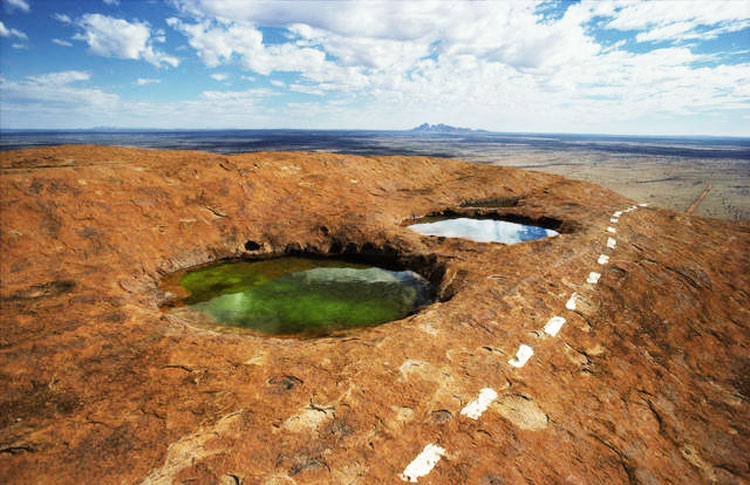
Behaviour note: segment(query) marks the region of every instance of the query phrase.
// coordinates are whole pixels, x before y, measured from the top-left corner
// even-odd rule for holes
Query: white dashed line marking
[[[565,307],[569,310],[574,311],[576,308],[576,293],[573,293],[569,299],[566,303]]]
[[[562,326],[566,321],[566,319],[558,316],[553,316],[547,323],[544,328],[544,332],[553,337],[557,335]]]
[[[602,274],[595,272],[590,272],[587,278],[586,282],[590,284],[596,284],[600,278]]]
[[[428,475],[446,453],[445,449],[435,444],[428,444],[422,451],[404,470],[399,476],[401,480],[416,483],[420,477]],[[498,397],[497,392],[490,388],[484,388],[479,391],[477,399],[470,402],[461,410],[460,414],[476,421]],[[521,369],[534,354],[533,350],[529,345],[521,344],[514,358],[510,359],[507,363],[514,367]],[[558,316],[552,316],[544,326],[544,332],[550,336],[555,337],[566,322],[565,318]],[[616,224],[623,213],[628,213],[640,207],[647,207],[649,203],[641,203],[620,211],[615,211],[610,219],[611,224]],[[591,271],[586,279],[586,283],[597,284],[602,274]],[[577,294],[574,292],[564,306],[569,310],[575,311]],[[600,254],[597,260],[598,265],[606,265],[610,259],[608,255]],[[617,241],[611,237],[607,237],[606,248],[614,249]],[[609,234],[616,234],[616,229],[609,225],[606,230]]]
[[[403,481],[413,482],[417,482],[419,477],[428,475],[445,453],[445,449],[437,445],[432,444],[428,444],[418,456],[408,465],[400,476]]]
[[[477,420],[481,415],[498,396],[494,390],[490,388],[482,388],[477,399],[469,403],[462,409],[460,414],[468,417],[472,419]]]
[[[527,345],[520,345],[515,357],[507,362],[514,367],[519,368],[523,367],[531,356],[534,354],[533,349]]]

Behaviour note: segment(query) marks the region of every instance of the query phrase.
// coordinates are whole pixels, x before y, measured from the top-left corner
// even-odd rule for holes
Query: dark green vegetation
[[[368,327],[403,318],[429,302],[430,286],[425,279],[411,271],[393,271],[371,266],[337,260],[294,257],[285,257],[265,260],[222,263],[188,272],[180,280],[180,285],[190,293],[182,302],[191,309],[210,316],[216,323],[254,329],[266,334],[300,334],[304,336],[322,336],[353,327]]]

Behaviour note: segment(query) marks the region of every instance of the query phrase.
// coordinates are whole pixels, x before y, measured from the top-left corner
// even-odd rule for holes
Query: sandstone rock
[[[523,395],[513,394],[501,396],[495,405],[498,412],[516,426],[524,430],[538,431],[547,427],[548,421],[548,417],[531,398]]]
[[[186,151],[161,151],[89,146],[62,146],[2,153],[0,208],[0,475],[3,483],[394,483],[428,443],[445,451],[421,483],[741,483],[750,481],[748,324],[750,320],[750,224],[698,218],[652,207],[629,209],[635,202],[601,188],[547,174],[423,157],[360,157],[314,153],[260,153],[226,156]],[[410,267],[438,286],[440,301],[402,320],[331,338],[300,340],[262,337],[237,330],[192,326],[159,308],[178,294],[159,287],[165,273],[223,258],[289,253],[333,253]],[[515,221],[536,222],[561,232],[558,237],[508,246],[420,236],[402,224],[431,213],[502,216]],[[499,396],[476,420],[460,413],[486,387]],[[523,344],[535,352],[522,368],[507,364]],[[553,315],[567,320],[554,337],[542,331]],[[613,212],[620,211],[615,233],[607,232]],[[565,307],[573,293],[578,294],[574,311]],[[602,274],[596,283],[586,282],[592,271]],[[614,233],[615,247],[605,246]]]

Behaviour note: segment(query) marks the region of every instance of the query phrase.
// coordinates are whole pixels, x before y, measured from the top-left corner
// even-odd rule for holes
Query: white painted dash
[[[609,260],[609,256],[605,255],[601,254],[596,262],[601,265],[607,264]]]
[[[441,458],[445,453],[445,449],[435,444],[428,444],[418,456],[408,465],[400,476],[403,481],[414,482],[418,482],[418,478],[425,476],[431,472]]]
[[[577,294],[574,292],[569,299],[565,305],[568,310],[574,311],[576,308],[576,298]]]
[[[611,227],[607,227],[607,232],[614,234],[616,233],[616,229],[610,226]]]
[[[650,204],[648,203],[639,203],[641,204],[637,204],[641,207],[646,207]]]
[[[609,237],[606,244],[607,248],[612,249],[614,249],[616,245],[616,240],[610,237]]]
[[[472,419],[477,420],[481,415],[497,397],[497,393],[491,388],[484,388],[480,390],[478,398],[475,400],[470,402],[462,409],[460,414],[467,416]]]
[[[601,276],[601,274],[596,272],[590,272],[587,278],[586,282],[590,284],[596,284],[599,280]]]
[[[614,215],[612,216],[617,218],[621,216],[623,212],[624,211],[616,211],[612,214]]]
[[[524,344],[520,345],[515,357],[507,362],[516,368],[520,368],[524,366],[528,360],[534,353],[532,348],[527,345]]]
[[[544,332],[553,337],[557,335],[562,326],[566,321],[566,319],[562,317],[558,316],[554,316],[548,321],[544,328]]]
[[[610,218],[610,222],[615,224],[617,223],[619,219],[615,217],[611,217],[613,218]]]

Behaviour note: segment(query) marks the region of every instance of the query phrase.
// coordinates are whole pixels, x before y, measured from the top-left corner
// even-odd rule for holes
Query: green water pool
[[[406,317],[430,302],[431,288],[429,282],[413,271],[395,271],[367,265],[336,260],[300,257],[283,257],[266,260],[225,262],[185,272],[179,278],[179,284],[187,295],[179,301],[176,308],[182,313],[206,317],[218,324],[253,329],[265,334],[276,335],[299,334],[303,336],[323,336],[351,328],[372,326]]]

